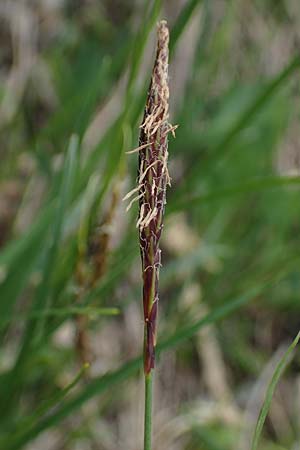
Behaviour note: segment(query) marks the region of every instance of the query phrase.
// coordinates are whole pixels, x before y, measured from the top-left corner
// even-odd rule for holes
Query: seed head
[[[169,125],[169,89],[168,82],[169,32],[166,21],[162,21],[158,23],[157,38],[157,50],[142,123],[140,129],[139,147],[127,153],[139,152],[139,162],[137,186],[125,196],[123,200],[133,197],[127,209],[129,209],[134,202],[139,201],[139,214],[136,225],[139,230],[139,236],[142,265],[143,287],[143,302],[145,329],[144,348],[144,370],[147,375],[154,367],[155,357],[156,333],[157,316],[159,295],[158,291],[159,271],[161,264],[161,254],[159,243],[163,227],[164,210],[166,202],[166,187],[171,184],[167,166],[168,158],[168,133],[171,132],[174,136],[174,130],[178,127]]]
[[[161,265],[161,252],[159,246],[159,242],[163,226],[163,219],[166,200],[166,188],[170,181],[167,165],[168,157],[168,134],[172,128],[168,122],[169,114],[168,60],[168,54],[169,32],[165,21],[161,21],[158,25],[158,39],[156,56],[142,123],[140,127],[138,185],[139,213],[137,224],[139,235],[143,274],[143,302],[145,327],[144,369],[147,374],[154,366],[155,355],[157,315],[159,295],[158,291],[159,269]]]

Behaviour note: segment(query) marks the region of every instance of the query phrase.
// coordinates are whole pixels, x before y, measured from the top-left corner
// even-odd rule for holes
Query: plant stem
[[[147,374],[145,374],[145,403],[144,426],[144,450],[151,450],[152,425],[152,383],[153,379],[152,375],[152,371],[151,371]]]

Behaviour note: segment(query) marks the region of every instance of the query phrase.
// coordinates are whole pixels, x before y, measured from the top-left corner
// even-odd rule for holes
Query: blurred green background
[[[300,5],[298,0],[154,0],[0,0],[0,428],[0,450],[90,450],[141,449],[143,429],[143,386],[140,359],[143,332],[140,265],[135,206],[128,212],[122,199],[135,185],[138,155],[125,153],[138,145],[139,128],[155,51],[155,30],[157,21],[166,18],[170,27],[170,86],[171,122],[179,125],[176,138],[169,137],[171,187],[169,191],[162,245],[158,363],[155,380],[154,450],[250,450],[253,433],[267,387],[278,362],[300,328],[300,210],[299,55]],[[277,387],[259,444],[261,450],[300,449],[300,361],[298,352]]]

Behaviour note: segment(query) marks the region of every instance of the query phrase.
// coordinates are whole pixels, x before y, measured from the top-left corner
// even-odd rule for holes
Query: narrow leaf
[[[170,47],[169,45],[170,52],[170,56],[172,56],[178,41],[190,19],[192,16],[197,6],[199,6],[202,2],[202,0],[190,0],[190,1],[186,3],[185,7],[182,10],[174,26],[171,31],[170,40]]]
[[[252,442],[251,450],[257,450],[258,444],[263,428],[267,415],[269,411],[274,393],[277,385],[280,379],[290,360],[291,355],[298,343],[300,338],[300,331],[294,340],[287,350],[278,364],[273,375],[270,383],[268,387],[263,405],[258,418]]]

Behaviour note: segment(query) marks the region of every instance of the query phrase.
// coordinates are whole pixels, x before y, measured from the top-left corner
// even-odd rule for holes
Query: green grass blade
[[[78,306],[69,306],[71,307],[52,308],[46,309],[40,312],[33,312],[28,314],[24,320],[29,319],[53,318],[54,317],[68,318],[74,316],[87,316],[91,318],[96,318],[100,316],[115,316],[121,313],[120,309],[115,307],[102,307],[84,306],[86,307]],[[0,329],[5,325],[10,322],[11,319],[13,319],[13,315],[1,321]],[[22,317],[18,320],[22,323]]]
[[[172,56],[173,53],[176,47],[178,41],[184,30],[186,26],[193,14],[197,6],[199,6],[202,2],[202,0],[190,0],[185,6],[182,10],[174,26],[171,31],[170,38],[170,46],[169,44],[170,55]]]
[[[60,308],[54,308],[48,309],[39,314],[36,314],[35,317],[42,317],[40,316],[49,317],[56,317],[65,316],[67,317],[75,315],[84,315],[92,317],[101,316],[112,316],[119,315],[121,311],[117,308],[109,307],[80,307],[82,306],[77,307],[73,306],[74,307]]]
[[[173,199],[168,204],[168,214],[173,212],[182,210],[204,203],[225,198],[234,195],[245,194],[264,191],[287,186],[300,186],[300,177],[296,176],[269,176],[271,177],[266,177],[248,180],[242,183],[231,186],[225,187],[222,189],[201,194],[189,195],[184,196],[182,199]]]
[[[283,373],[286,368],[289,361],[292,353],[299,341],[300,337],[300,331],[294,340],[287,350],[278,364],[275,370],[270,383],[268,387],[263,405],[258,418],[251,446],[251,450],[257,450],[259,441],[266,418],[269,411],[274,393],[277,385]]]
[[[137,34],[136,38],[133,42],[133,47],[131,61],[131,66],[127,86],[127,90],[126,94],[127,98],[126,104],[131,97],[133,86],[137,77],[139,70],[139,68],[148,36],[158,18],[161,7],[161,0],[155,0],[152,9],[149,14],[149,16],[146,20],[142,22],[141,27]]]
[[[81,369],[70,383],[62,389],[54,396],[43,404],[35,412],[33,417],[34,417],[36,421],[42,416],[49,412],[50,408],[51,409],[64,399],[69,392],[75,387],[82,378],[84,374],[89,368],[90,367],[89,363],[85,363],[82,367]]]

